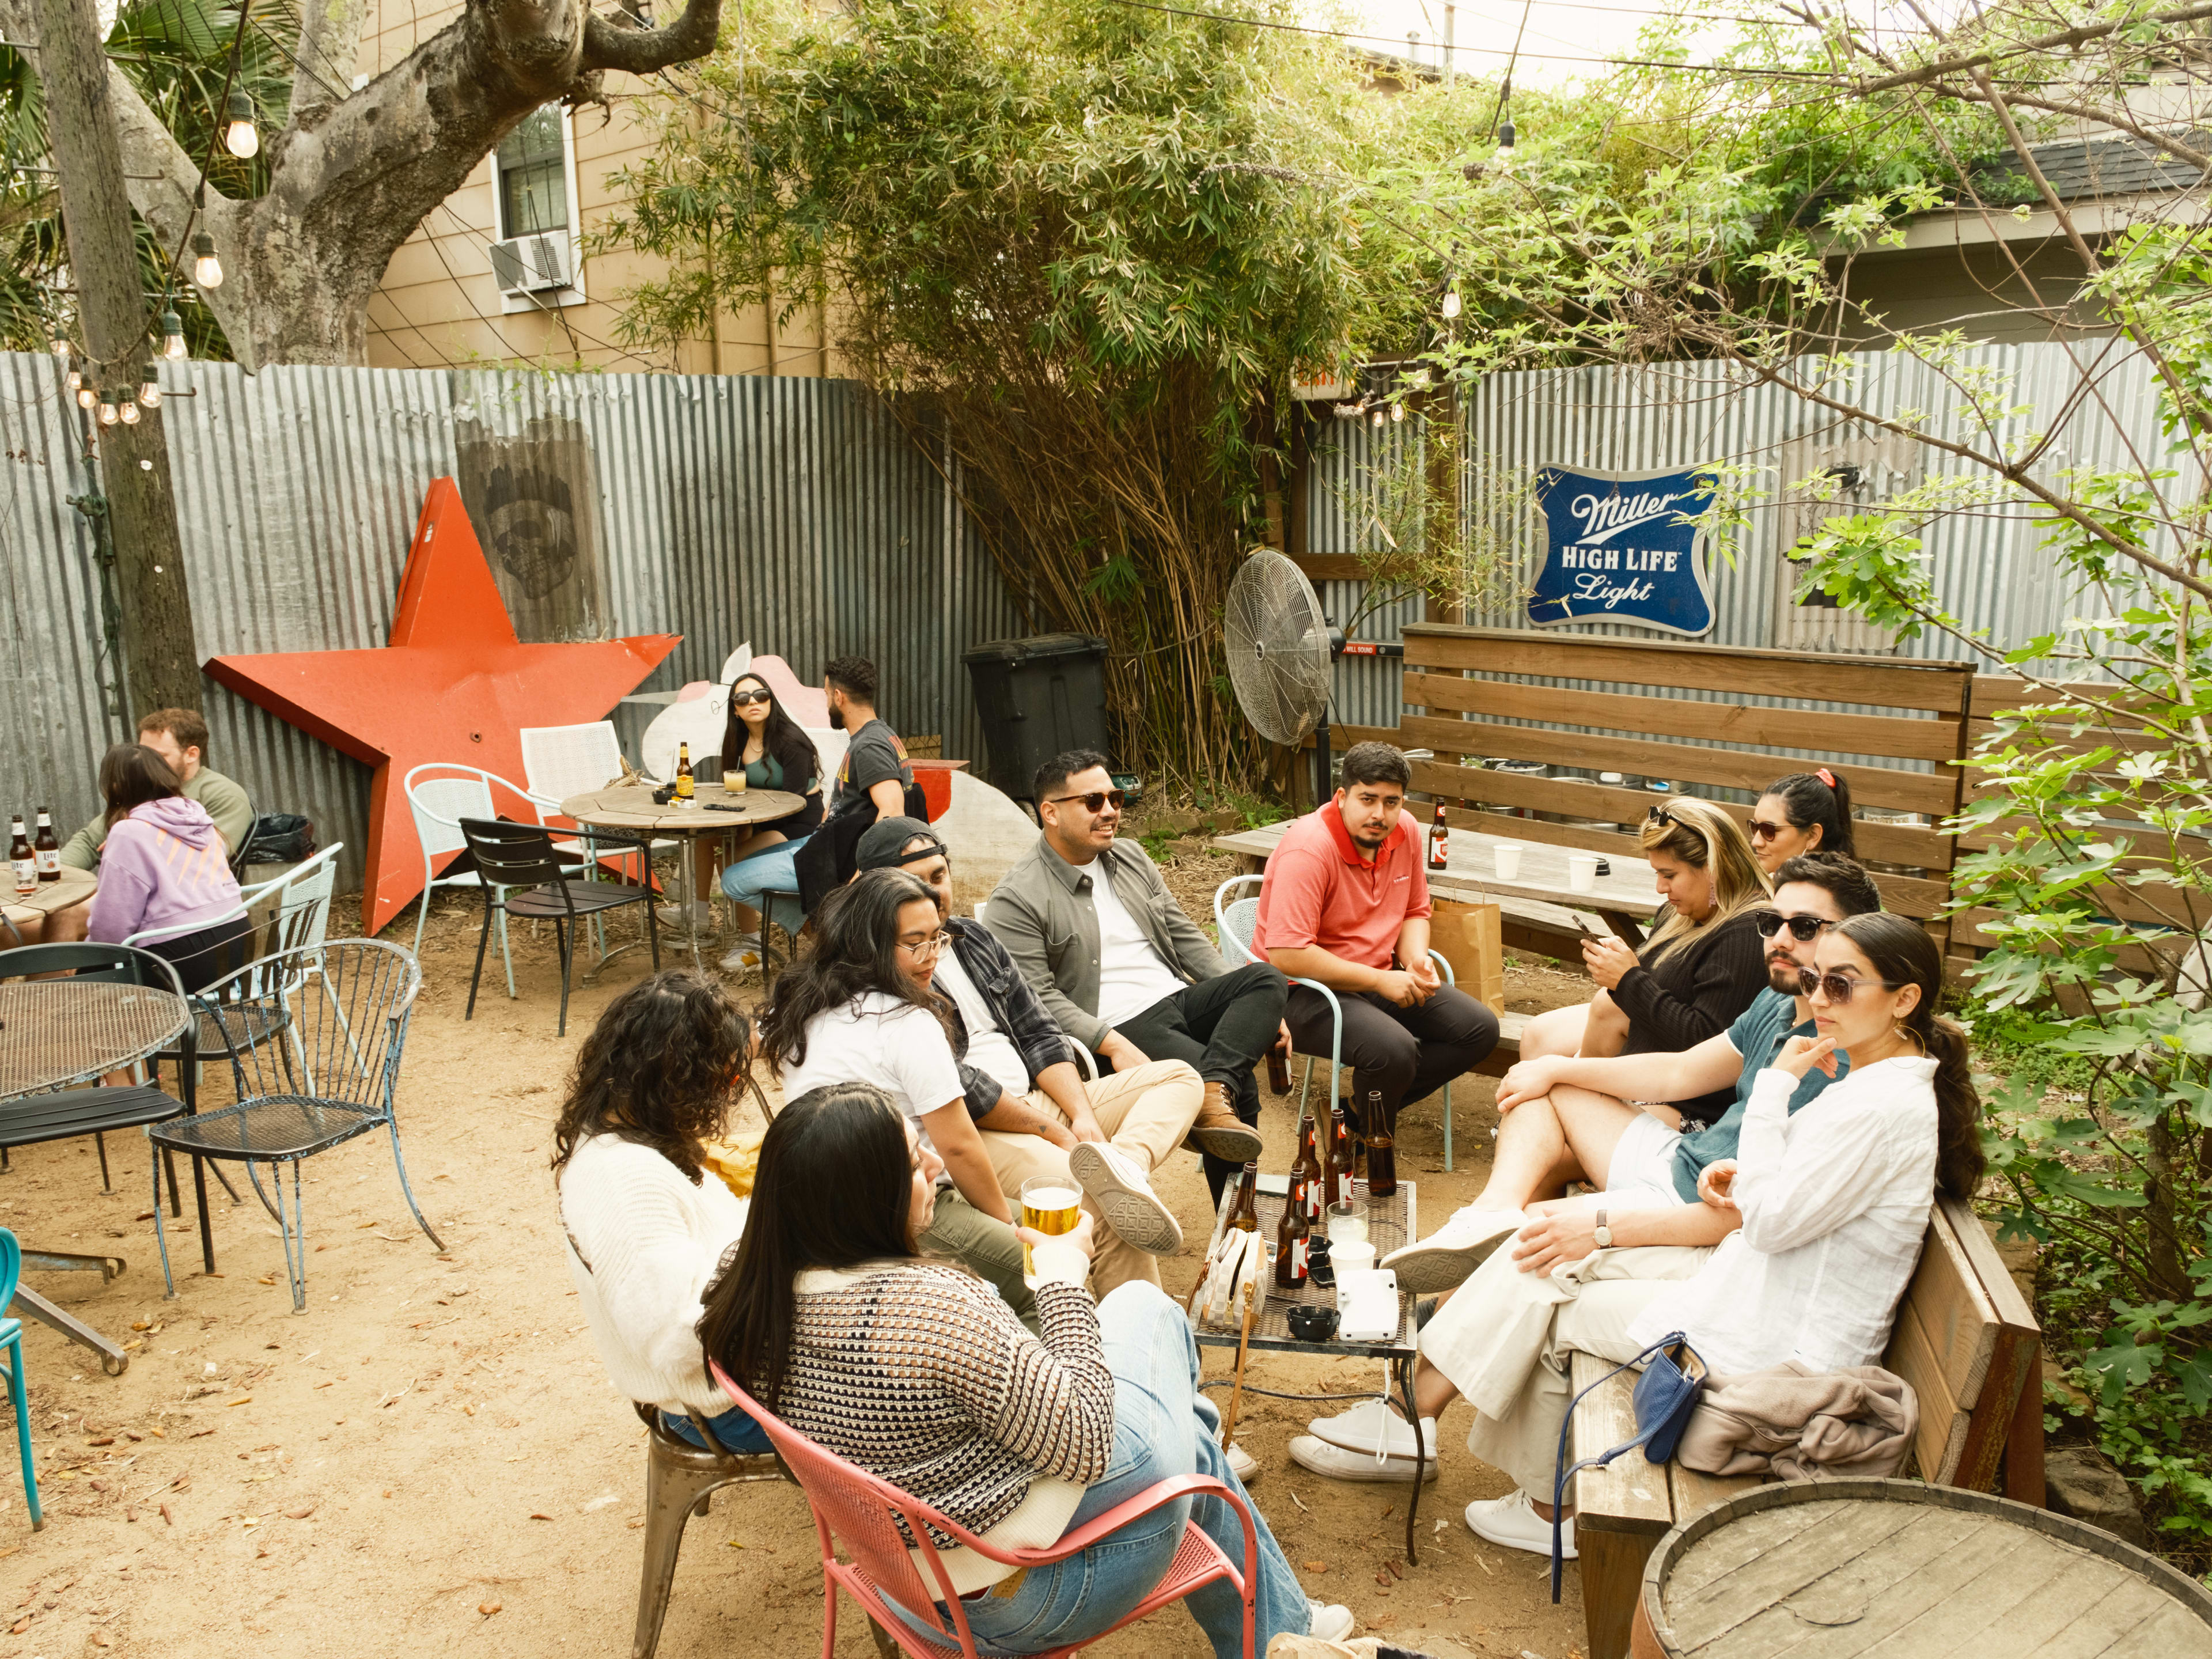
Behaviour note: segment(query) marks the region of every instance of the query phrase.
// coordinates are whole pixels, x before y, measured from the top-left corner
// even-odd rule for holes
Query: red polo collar
[[[1378,867],[1407,835],[1406,821],[1402,812],[1384,841],[1377,849],[1372,863],[1363,856],[1351,837],[1339,807],[1331,800],[1319,809],[1343,861],[1364,869]]]

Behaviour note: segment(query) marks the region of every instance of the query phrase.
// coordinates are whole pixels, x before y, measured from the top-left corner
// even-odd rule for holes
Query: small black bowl
[[[1292,1335],[1300,1341],[1318,1342],[1329,1340],[1335,1335],[1340,1316],[1334,1308],[1318,1304],[1297,1304],[1287,1310],[1286,1320]]]

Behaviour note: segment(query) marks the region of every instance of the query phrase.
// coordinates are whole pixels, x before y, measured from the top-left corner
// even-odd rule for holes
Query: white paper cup
[[[1598,858],[1595,854],[1571,853],[1568,856],[1570,886],[1573,890],[1584,892],[1594,891],[1595,888]]]
[[[1372,1270],[1376,1260],[1376,1249],[1373,1243],[1364,1240],[1340,1242],[1331,1239],[1330,1257],[1334,1272],[1341,1278],[1345,1273]]]
[[[1495,872],[1498,879],[1505,881],[1517,880],[1522,849],[1520,843],[1506,842],[1496,844],[1492,849],[1495,864]]]

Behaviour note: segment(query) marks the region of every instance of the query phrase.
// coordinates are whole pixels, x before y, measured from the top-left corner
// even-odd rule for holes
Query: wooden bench
[[[1883,1364],[1912,1385],[1921,1419],[1908,1471],[1945,1485],[1986,1492],[2002,1477],[2003,1495],[2039,1506],[2044,1501],[2039,1329],[1984,1228],[1964,1203],[1940,1199],[1896,1321]],[[1636,1451],[1577,1475],[1573,1499],[1589,1659],[1620,1659],[1626,1654],[1644,1563],[1662,1534],[1712,1505],[1760,1483],[1755,1477],[1719,1479],[1672,1465],[1656,1468]],[[1571,1456],[1577,1461],[1634,1437],[1631,1377],[1623,1373],[1583,1401],[1574,1419]],[[1577,1353],[1572,1362],[1572,1386],[1577,1393],[1611,1370],[1611,1362]]]

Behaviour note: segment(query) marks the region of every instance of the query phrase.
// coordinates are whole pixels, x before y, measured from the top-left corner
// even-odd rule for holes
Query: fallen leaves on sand
[[[488,1618],[498,1613],[502,1610],[503,1603],[497,1601],[488,1601],[478,1604],[477,1610],[479,1614]]]

